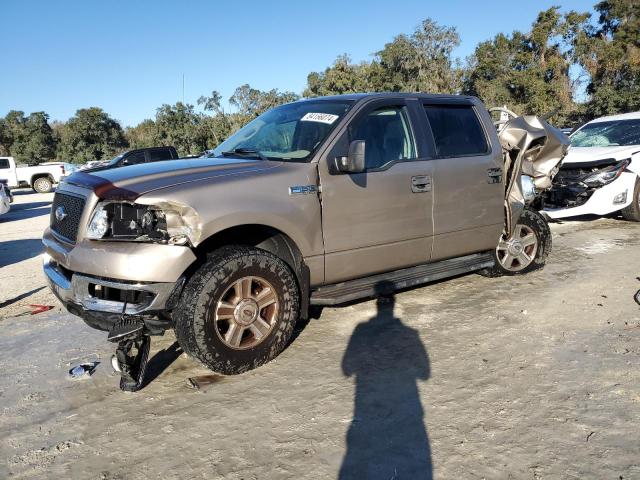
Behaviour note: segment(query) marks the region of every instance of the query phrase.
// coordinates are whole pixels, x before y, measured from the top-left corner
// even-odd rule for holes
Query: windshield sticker
[[[335,122],[340,116],[332,114],[324,113],[315,113],[311,112],[304,115],[301,119],[301,121],[310,121],[323,123],[327,124],[331,124]]]

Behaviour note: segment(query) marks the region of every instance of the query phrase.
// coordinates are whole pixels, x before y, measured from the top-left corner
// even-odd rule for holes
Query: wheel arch
[[[30,185],[32,188],[34,184],[37,179],[42,178],[48,178],[51,182],[54,185],[55,181],[53,177],[50,173],[45,172],[43,173],[36,173],[31,176],[30,181]]]
[[[243,224],[226,228],[215,233],[199,243],[194,249],[197,259],[197,266],[201,265],[206,259],[208,254],[224,246],[235,245],[249,246],[259,248],[273,254],[282,260],[291,268],[295,275],[300,289],[301,299],[301,315],[302,319],[307,319],[310,277],[309,268],[305,265],[302,253],[295,241],[283,231],[267,225],[259,224]]]

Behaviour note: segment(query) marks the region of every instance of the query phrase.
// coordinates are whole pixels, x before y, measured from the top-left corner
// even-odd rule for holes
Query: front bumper
[[[167,327],[167,322],[156,318],[159,313],[171,309],[177,300],[184,282],[182,278],[175,282],[129,282],[71,272],[59,264],[46,252],[43,256],[43,270],[50,288],[55,295],[71,313],[80,316],[91,327],[106,331],[110,330],[123,314],[141,316],[151,330],[161,330]]]
[[[584,215],[605,215],[622,209],[629,205],[633,200],[635,184],[638,175],[632,172],[625,171],[615,181],[589,192],[588,200],[578,206],[563,208],[545,208],[544,212],[552,218],[563,218]],[[625,201],[619,201],[622,197]]]

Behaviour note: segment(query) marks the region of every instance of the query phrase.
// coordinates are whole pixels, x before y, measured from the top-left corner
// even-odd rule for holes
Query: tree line
[[[547,114],[557,126],[574,126],[601,115],[640,110],[640,3],[636,0],[605,0],[596,4],[592,12],[562,12],[558,6],[540,12],[528,32],[501,33],[477,45],[473,54],[463,61],[452,56],[460,41],[460,36],[454,27],[443,26],[430,19],[425,19],[410,33],[398,35],[376,52],[370,61],[353,63],[348,55],[341,55],[323,71],[309,73],[302,98],[358,92],[400,91],[478,95],[488,106],[505,105],[518,114]],[[272,107],[299,99],[299,94],[277,90],[263,91],[242,84],[228,100],[232,111],[225,111],[220,93],[216,91],[197,100],[202,112],[193,105],[180,102],[159,106],[153,119],[147,119],[135,126],[124,128],[99,107],[80,109],[67,122],[51,121],[45,112],[34,112],[27,116],[22,111],[10,111],[0,122],[0,155],[12,155],[22,162],[37,163],[53,159],[77,163],[110,157],[125,149],[161,145],[174,145],[181,155],[197,153],[214,147],[247,122]]]

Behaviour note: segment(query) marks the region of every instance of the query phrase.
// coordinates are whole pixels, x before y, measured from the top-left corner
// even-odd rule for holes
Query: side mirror
[[[336,167],[339,172],[346,173],[359,173],[365,171],[365,140],[355,140],[350,143],[349,147],[348,156],[344,157],[336,157]]]

